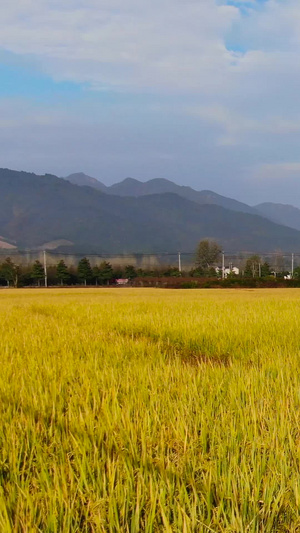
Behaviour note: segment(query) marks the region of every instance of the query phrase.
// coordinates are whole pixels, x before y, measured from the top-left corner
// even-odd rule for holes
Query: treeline
[[[117,279],[126,279],[131,283],[135,278],[144,277],[149,277],[180,276],[184,274],[179,272],[178,268],[170,267],[165,267],[150,269],[135,268],[133,265],[122,266],[112,266],[109,262],[105,261],[96,266],[92,267],[88,258],[85,257],[80,260],[76,266],[67,266],[65,262],[61,260],[55,265],[47,266],[46,272],[43,264],[37,259],[32,265],[21,265],[17,264],[8,256],[0,265],[0,286],[7,286],[19,287],[30,286],[44,286],[46,275],[48,286],[73,286],[77,285],[92,286],[105,286],[115,284]]]
[[[137,268],[132,265],[128,265],[124,267],[113,267],[109,262],[105,261],[96,266],[92,267],[88,258],[84,257],[78,262],[77,266],[68,267],[62,259],[55,265],[47,266],[47,286],[70,286],[83,285],[97,286],[114,285],[118,279],[127,279],[132,285],[154,285],[166,278],[165,286],[188,286],[192,287],[203,286],[206,282],[207,286],[219,283],[223,272],[208,264],[200,264],[199,257],[195,266],[191,269],[180,272],[177,267],[169,266],[147,269]],[[0,285],[17,287],[36,286],[45,286],[45,272],[44,265],[38,260],[27,266],[17,264],[8,256],[0,265]],[[254,279],[271,283],[275,276],[277,280],[284,279],[288,272],[282,271],[274,273],[267,262],[263,262],[259,256],[255,255],[247,259],[239,275],[230,272],[223,281],[224,285],[249,285]],[[294,280],[300,280],[300,267],[294,270]]]
[[[45,286],[45,276],[47,276],[47,286],[73,286],[77,285],[92,286],[101,286],[114,285],[118,279],[126,279],[129,283],[138,278],[154,278],[195,276],[208,275],[209,273],[201,273],[199,269],[194,269],[184,272],[179,272],[178,268],[170,266],[160,267],[149,269],[136,268],[132,265],[122,266],[112,266],[109,262],[105,261],[96,266],[92,267],[88,258],[85,257],[80,260],[76,266],[67,266],[65,262],[61,260],[55,265],[47,266],[46,272],[43,264],[38,260],[30,265],[22,265],[16,264],[9,256],[0,265],[0,286],[7,286],[19,287],[30,286]]]
[[[88,258],[83,256],[76,266],[67,266],[63,259],[55,265],[47,266],[42,264],[39,260],[28,266],[18,265],[9,256],[0,265],[0,285],[19,287],[30,286],[41,286],[46,285],[50,286],[101,285],[113,285],[119,280],[127,280],[131,285],[148,286],[183,286],[188,283],[190,287],[203,286],[203,282],[208,286],[214,286],[221,281],[224,285],[241,286],[250,285],[254,283],[273,283],[274,279],[286,281],[287,279],[300,282],[300,267],[295,268],[293,272],[285,271],[283,258],[277,259],[275,267],[271,267],[269,263],[256,254],[243,261],[239,261],[238,269],[233,263],[226,266],[223,252],[219,244],[214,241],[207,239],[199,242],[195,254],[195,262],[193,268],[182,271],[173,266],[162,266],[150,269],[137,268],[132,265],[121,267],[112,266],[108,261],[103,261],[92,267]],[[163,283],[162,278],[167,278]]]
[[[46,271],[43,264],[37,259],[33,264],[25,266],[14,263],[9,256],[0,265],[0,285],[5,285],[17,287],[32,286],[43,286],[47,276],[47,284],[51,286],[94,285],[109,285],[115,283],[116,279],[121,278],[125,278],[130,280],[139,275],[138,271],[134,267],[130,265],[123,268],[114,268],[109,262],[105,261],[96,266],[92,267],[88,258],[82,258],[77,265],[68,267],[62,259],[55,265],[47,266]]]

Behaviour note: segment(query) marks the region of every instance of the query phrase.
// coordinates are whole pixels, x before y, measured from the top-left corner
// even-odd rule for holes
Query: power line
[[[165,259],[169,258],[178,263],[179,271],[182,267],[182,260],[189,258],[196,258],[196,253],[193,251],[173,252],[175,251],[137,252],[116,253],[102,252],[94,252],[90,253],[78,252],[61,252],[54,250],[43,251],[39,249],[23,250],[11,249],[0,249],[0,257],[27,257],[28,262],[34,257],[40,257],[44,264],[45,276],[45,282],[47,277],[47,264],[45,267],[45,253],[49,258],[53,257],[78,258],[86,257],[100,259],[118,259],[122,262],[125,258],[129,260],[136,259],[136,260],[150,258]],[[240,262],[252,256],[257,255],[264,259],[268,259],[272,260],[278,258],[282,258],[286,263],[287,257],[291,267],[291,271],[293,275],[296,259],[300,257],[300,252],[279,252],[269,251],[265,252],[239,251],[222,251],[222,252],[222,267],[225,268],[225,262],[232,261]]]
[[[124,257],[157,256],[178,256],[179,251],[164,251],[142,252],[126,252],[122,253],[98,252],[69,252],[50,250],[46,250],[47,254],[51,255],[64,256],[82,257],[86,256],[91,257]],[[249,255],[250,256],[256,255],[265,256],[284,257],[293,255],[295,257],[300,257],[300,253],[277,251],[279,252],[269,251],[248,251],[242,250],[236,251],[224,250],[225,256],[236,257]],[[10,256],[11,255],[42,255],[45,250],[35,249],[26,250],[6,249],[0,249],[0,255]],[[187,256],[196,256],[196,251],[181,251],[180,254]]]

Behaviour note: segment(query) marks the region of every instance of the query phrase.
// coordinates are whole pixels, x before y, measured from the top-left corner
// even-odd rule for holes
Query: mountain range
[[[94,178],[79,173],[63,179],[49,174],[43,176],[0,168],[0,247],[14,246],[20,249],[56,249],[62,251],[88,253],[157,253],[182,251],[193,252],[200,239],[207,238],[217,239],[227,252],[243,251],[264,252],[278,250],[289,252],[300,248],[300,231],[274,221],[283,214],[276,210],[266,217],[264,209],[270,209],[269,203],[253,207],[210,191],[195,191],[189,187],[181,186],[167,180],[151,180],[145,183],[129,178],[109,188]]]
[[[127,178],[121,182],[110,186],[106,186],[101,182],[83,173],[77,173],[70,175],[64,179],[76,185],[83,186],[89,186],[111,195],[139,197],[155,194],[173,193],[199,204],[211,204],[220,206],[235,211],[254,214],[259,214],[255,209],[243,203],[236,200],[219,195],[210,190],[197,191],[187,186],[180,186],[169,180],[165,179],[153,179],[146,182],[142,182],[132,178]]]
[[[76,185],[93,187],[106,193],[122,196],[132,196],[137,197],[146,195],[167,193],[171,192],[194,202],[201,204],[214,204],[235,211],[246,213],[259,215],[269,219],[276,223],[300,230],[300,209],[290,205],[274,203],[263,203],[253,206],[248,205],[244,203],[218,194],[212,191],[208,190],[197,191],[187,186],[180,186],[166,179],[153,179],[146,182],[142,182],[131,178],[127,178],[121,182],[110,186],[106,186],[98,180],[82,173],[68,175],[65,179]]]

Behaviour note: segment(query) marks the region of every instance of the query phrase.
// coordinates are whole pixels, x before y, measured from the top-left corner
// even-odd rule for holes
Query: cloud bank
[[[31,129],[31,159],[23,160],[26,165],[35,160],[35,170],[64,171],[83,169],[108,181],[125,177],[129,173],[141,179],[162,176],[199,187],[212,188],[253,202],[262,200],[260,194],[271,194],[274,200],[289,198],[285,180],[300,192],[298,144],[300,139],[300,61],[300,4],[294,0],[239,1],[189,0],[185,2],[177,0],[122,0],[38,0],[11,0],[0,8],[0,50],[17,69],[21,66],[50,78],[58,84],[68,82],[82,86],[81,96],[76,101],[57,98],[33,102],[24,99],[3,101],[4,116],[0,122],[0,141],[8,131],[15,134],[14,149],[3,154],[4,161],[22,166],[22,135],[27,127]],[[270,169],[274,169],[275,190],[269,191]],[[55,163],[53,157],[56,138],[63,154],[56,153]]]

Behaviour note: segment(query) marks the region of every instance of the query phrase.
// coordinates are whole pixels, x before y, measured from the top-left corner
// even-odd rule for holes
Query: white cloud
[[[255,0],[238,1],[248,12],[245,18],[237,7],[227,5],[225,0],[78,0],[6,0],[0,7],[0,47],[30,61],[55,79],[87,83],[95,90],[109,89],[131,93],[156,93],[158,100],[145,103],[148,109],[144,116],[139,106],[122,116],[120,100],[110,115],[95,110],[95,119],[80,103],[77,114],[69,107],[66,113],[61,108],[46,109],[32,106],[26,111],[3,104],[0,108],[1,115],[0,132],[5,140],[4,127],[17,129],[20,121],[23,132],[32,125],[35,134],[26,147],[34,146],[39,157],[50,165],[61,145],[69,149],[59,157],[80,160],[80,147],[84,146],[89,160],[94,159],[97,168],[99,148],[93,140],[95,135],[92,129],[85,145],[85,136],[73,138],[75,149],[68,141],[74,132],[95,123],[103,145],[100,157],[110,159],[106,169],[119,157],[119,169],[140,156],[138,169],[155,167],[156,158],[175,163],[164,175],[172,179],[172,168],[187,170],[189,174],[223,177],[226,168],[227,180],[234,173],[240,178],[244,168],[244,182],[278,177],[277,183],[286,176],[297,176],[297,158],[300,136],[300,61],[300,0],[268,0],[263,5]],[[141,132],[133,130],[137,114],[141,116]],[[51,143],[55,148],[52,159],[47,154]],[[165,114],[168,129],[158,120]],[[21,137],[19,143],[20,158],[24,157]],[[61,141],[55,145],[58,128]],[[107,143],[103,132],[110,130]],[[168,167],[158,166],[156,176],[162,170]],[[41,150],[42,132],[46,143]],[[158,129],[162,131],[157,148]],[[232,51],[225,48],[230,40]],[[123,142],[131,134],[131,142]],[[9,138],[13,146],[13,132]],[[169,103],[165,97],[172,94]]]
[[[133,0],[108,2],[89,0],[73,2],[67,1],[63,2],[23,0],[10,0],[10,4],[0,7],[0,46],[17,54],[29,54],[37,57],[54,76],[60,79],[71,79],[77,81],[86,81],[99,86],[112,86],[132,88],[203,89],[222,83],[223,72],[230,67],[232,54],[225,49],[224,38],[232,24],[239,16],[239,10],[231,6],[218,5],[212,0],[188,0],[184,2],[177,0],[155,0],[151,2]]]
[[[300,76],[299,54],[300,48],[300,6],[298,0],[269,0],[260,10],[250,9],[248,17],[242,17],[239,9],[220,0],[151,0],[69,0],[59,2],[54,0],[11,0],[0,6],[0,47],[20,55],[33,57],[43,69],[56,79],[90,83],[96,89],[106,87],[120,90],[143,91],[188,92],[196,95],[221,99],[226,91],[234,97],[243,91],[247,94],[270,91],[280,76],[286,75],[290,78],[296,74]],[[235,53],[226,49],[226,38],[234,31],[232,38],[248,48],[247,54]]]
[[[105,88],[133,92],[158,92],[194,95],[202,107],[223,109],[219,124],[239,133],[240,127],[236,129],[235,122],[247,124],[242,129],[262,129],[261,124],[274,122],[274,115],[284,122],[291,122],[294,118],[294,110],[300,103],[300,98],[297,86],[300,81],[300,5],[298,0],[270,0],[259,9],[249,9],[248,17],[243,17],[237,7],[226,5],[225,0],[188,0],[184,2],[179,0],[88,0],[11,0],[0,6],[0,47],[19,55],[30,56],[45,71],[55,79],[89,83],[92,88],[97,90]],[[235,34],[230,38],[247,47],[246,53],[228,51],[225,43],[231,32]],[[252,0],[253,7],[258,2]]]
[[[250,115],[246,110],[242,115],[229,108],[219,105],[203,106],[187,107],[185,110],[193,116],[197,116],[208,122],[212,123],[218,126],[220,130],[220,135],[218,139],[218,144],[232,146],[246,143],[250,133],[277,136],[293,134],[300,132],[300,114],[298,117],[294,113],[294,117],[290,119],[274,115],[263,118],[256,118]]]

